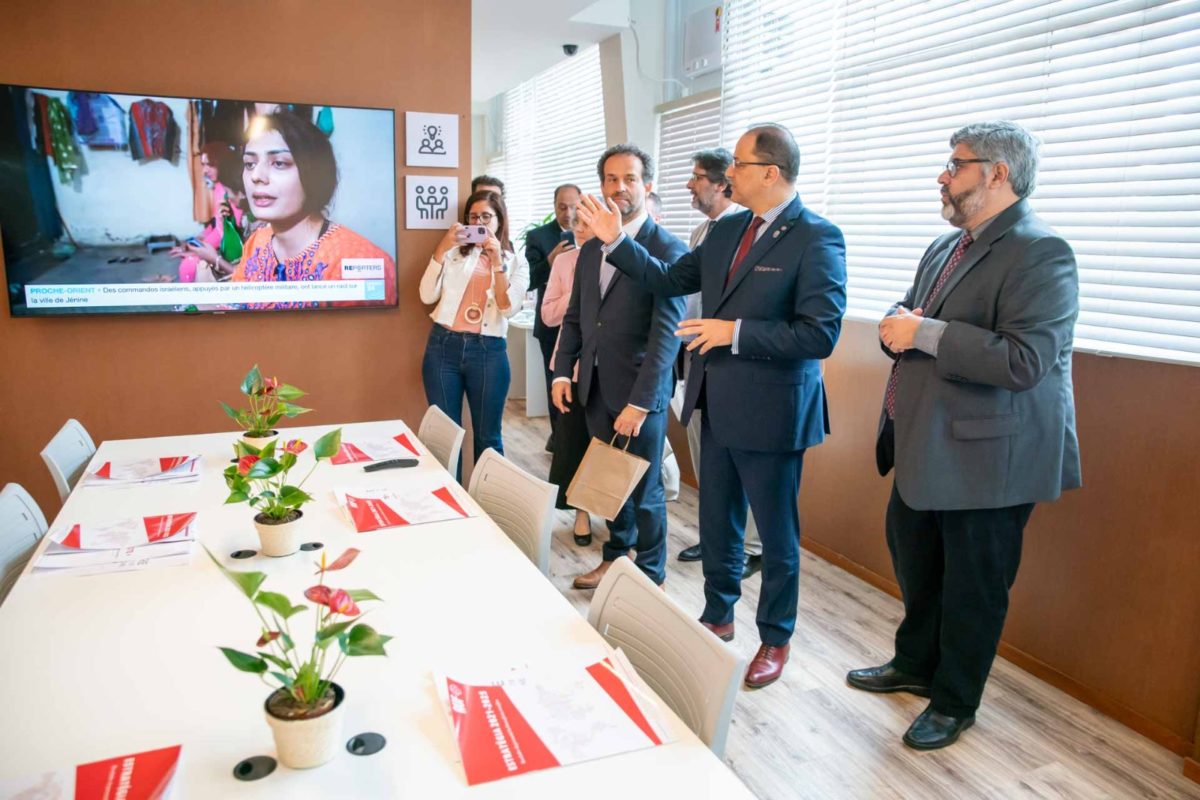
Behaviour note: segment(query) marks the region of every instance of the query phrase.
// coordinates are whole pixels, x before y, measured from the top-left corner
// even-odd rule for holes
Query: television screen
[[[146,312],[177,313],[390,306],[397,305],[394,110],[386,109],[102,93],[0,84],[0,225],[10,311],[15,316]]]

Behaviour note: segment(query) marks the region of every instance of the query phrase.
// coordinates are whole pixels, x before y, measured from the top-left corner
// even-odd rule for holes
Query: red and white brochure
[[[63,769],[11,780],[0,780],[0,800],[128,800],[164,800],[170,796],[178,771],[182,747],[178,745],[79,765],[73,770]]]
[[[86,475],[83,483],[87,486],[126,486],[167,482],[191,482],[199,479],[200,455],[187,455],[140,459],[123,462],[105,462],[93,472]]]
[[[420,457],[421,453],[408,434],[402,433],[394,437],[388,438],[358,439],[353,442],[343,441],[337,454],[330,460],[335,465],[370,462],[410,457]]]
[[[473,785],[539,770],[568,765],[661,745],[673,741],[657,700],[633,670],[619,650],[594,663],[514,670],[501,679],[469,682],[435,674],[439,696],[445,706],[468,784]]]
[[[471,516],[448,483],[425,480],[405,482],[401,488],[350,488],[333,490],[338,503],[358,533],[388,528],[467,518]]]
[[[93,574],[190,563],[194,543],[193,524],[197,513],[189,512],[118,520],[103,524],[79,523],[56,526],[47,533],[49,543],[33,566],[33,573],[78,574]]]

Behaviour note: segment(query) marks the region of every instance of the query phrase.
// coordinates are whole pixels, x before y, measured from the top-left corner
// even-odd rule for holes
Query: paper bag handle
[[[629,445],[633,438],[627,435],[625,444],[623,450],[627,452]],[[616,439],[621,435],[619,434],[615,433],[610,441],[610,445],[615,447],[615,443]]]

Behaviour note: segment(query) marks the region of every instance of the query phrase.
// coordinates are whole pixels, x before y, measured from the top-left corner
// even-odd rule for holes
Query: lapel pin
[[[777,239],[780,235],[782,231],[782,229],[781,229],[774,232],[773,237]]]

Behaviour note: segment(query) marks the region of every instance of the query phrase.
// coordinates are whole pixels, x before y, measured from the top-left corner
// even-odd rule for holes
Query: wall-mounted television
[[[396,246],[395,113],[390,109],[111,93],[0,84],[0,225],[9,308],[13,316],[131,313],[181,313],[397,306]]]

